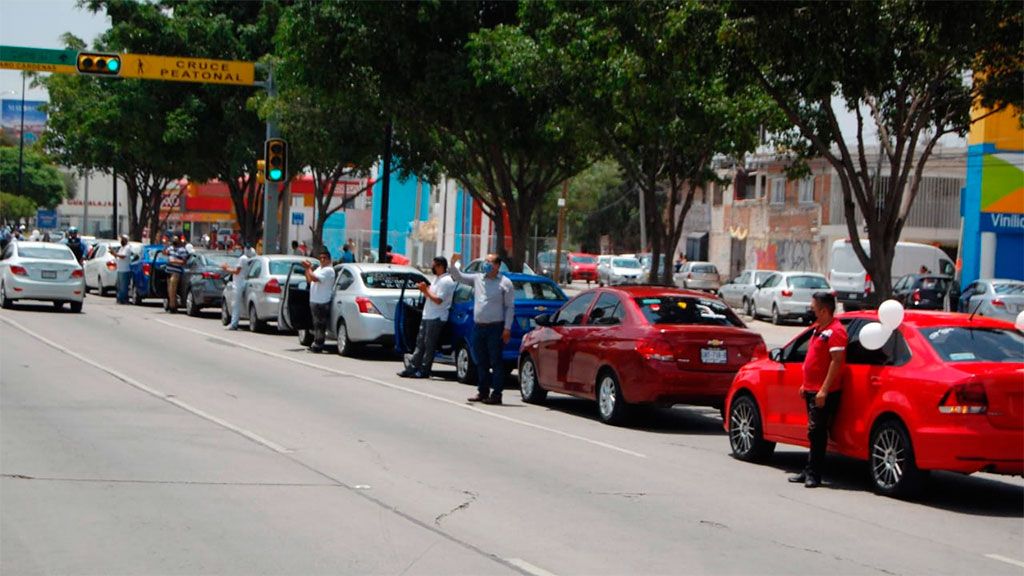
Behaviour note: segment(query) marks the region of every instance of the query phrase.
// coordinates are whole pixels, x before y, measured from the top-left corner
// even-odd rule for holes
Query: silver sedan
[[[981,279],[968,286],[961,297],[962,312],[975,313],[979,315],[999,318],[1014,322],[1018,314],[1024,310],[1024,283],[1018,280],[1000,279]]]
[[[776,272],[763,281],[753,295],[754,307],[754,317],[769,316],[774,324],[781,324],[784,319],[795,319],[811,322],[814,317],[811,311],[811,298],[814,293],[821,291],[831,292],[832,289],[824,275],[807,272]]]
[[[15,300],[39,300],[52,302],[55,308],[62,308],[65,302],[69,303],[72,312],[80,312],[85,298],[85,287],[83,269],[68,246],[52,243],[20,241],[11,241],[0,255],[0,307],[11,308]]]
[[[263,331],[269,321],[277,319],[284,285],[290,271],[303,260],[315,262],[313,258],[291,255],[259,255],[249,260],[246,275],[246,282],[243,294],[243,305],[239,318],[248,320],[250,330],[256,332]],[[225,286],[223,295],[222,320],[230,320],[235,303],[234,294],[236,288],[233,281]]]

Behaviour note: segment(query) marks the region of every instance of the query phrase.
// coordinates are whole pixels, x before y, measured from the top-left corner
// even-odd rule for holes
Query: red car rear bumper
[[[628,403],[646,403],[662,405],[687,404],[719,407],[724,406],[726,396],[735,376],[735,372],[708,372],[679,370],[675,365],[656,361],[649,361],[635,374],[628,378],[623,374],[622,392]]]
[[[916,464],[919,468],[943,470],[967,473],[983,471],[1001,474],[1024,475],[1024,430],[1011,430],[995,428],[981,415],[963,417],[964,422],[959,425],[954,425],[919,428],[914,436]]]
[[[597,273],[596,268],[590,269],[585,269],[581,268],[573,271],[573,280],[584,280],[597,281]]]

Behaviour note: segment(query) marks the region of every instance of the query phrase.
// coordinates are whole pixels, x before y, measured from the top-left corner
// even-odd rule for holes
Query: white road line
[[[279,453],[286,454],[292,451],[254,433],[213,415],[205,412],[167,394],[139,382],[121,373],[93,361],[43,336],[28,329],[17,322],[7,318],[0,318],[4,322],[10,324],[26,334],[58,350],[91,366],[109,374],[137,389],[178,407],[203,419],[218,425]]]
[[[470,405],[368,376],[339,370],[303,360],[290,356],[269,351],[252,346],[214,334],[173,323],[157,318],[155,321],[168,326],[219,340],[244,349],[263,355],[270,356],[311,368],[328,372],[343,376],[356,378],[388,388],[444,403],[489,417],[517,424],[593,445],[640,458],[647,458],[644,454],[604,442],[592,439],[500,414],[493,411],[480,409]]]
[[[985,557],[1006,563],[1023,568],[1024,568],[1024,561],[1017,560],[996,554],[985,554]]]
[[[535,576],[556,576],[555,574],[533,565],[521,559],[515,558],[510,558],[506,560],[514,566]]]

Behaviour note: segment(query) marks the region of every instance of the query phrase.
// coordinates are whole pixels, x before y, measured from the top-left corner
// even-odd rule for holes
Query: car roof
[[[523,281],[540,282],[552,284],[555,284],[554,281],[544,276],[532,274],[507,272],[509,273],[502,273],[502,275],[514,281]]]
[[[775,272],[787,277],[794,276],[812,276],[816,277],[825,278],[825,275],[818,273],[814,272],[796,271],[775,271]]]
[[[972,318],[970,314],[938,311],[905,310],[903,323],[919,328],[924,328],[956,326],[1014,328],[1014,323],[995,318],[976,315]],[[864,311],[850,312],[837,315],[838,319],[853,318],[858,318],[878,321],[877,311]]]
[[[270,260],[293,260],[297,261],[302,260],[315,260],[314,258],[307,256],[296,255],[280,254],[264,254],[262,255],[257,255],[256,258],[264,258]]]
[[[35,241],[17,241],[15,246],[26,247],[57,247],[68,248],[65,244],[51,242]]]
[[[651,297],[668,295],[686,296],[709,299],[716,299],[716,297],[706,292],[665,286],[651,285],[635,285],[633,286],[620,286],[599,288],[595,288],[582,292],[583,293],[599,290],[612,291],[621,293],[629,297],[635,298],[640,297]]]
[[[976,280],[977,282],[998,283],[1020,284],[1024,284],[1024,281],[1015,279],[997,278],[984,278]]]
[[[423,275],[421,271],[414,267],[405,265],[382,263],[346,263],[343,265],[354,268],[362,272],[379,272],[383,271],[406,272],[414,272]]]

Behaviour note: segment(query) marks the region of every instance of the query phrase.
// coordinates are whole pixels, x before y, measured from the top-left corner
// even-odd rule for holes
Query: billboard
[[[40,108],[47,101],[24,101],[24,119],[25,143],[30,145],[40,138],[45,128],[47,116]],[[2,107],[0,114],[0,127],[5,135],[9,135],[16,141],[20,138],[22,125],[22,100],[3,99],[0,103]]]

